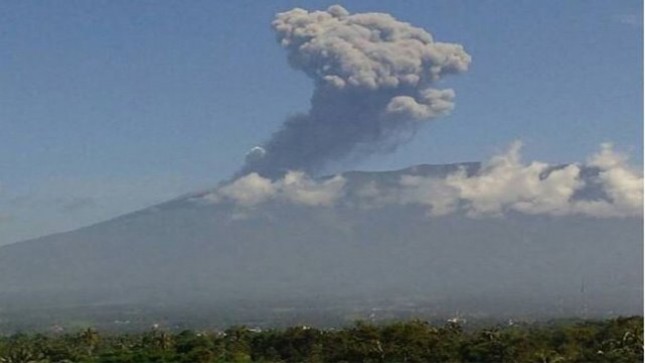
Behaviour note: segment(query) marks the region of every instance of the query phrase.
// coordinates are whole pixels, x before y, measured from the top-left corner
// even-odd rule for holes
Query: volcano
[[[262,307],[307,306],[308,311],[325,311],[340,306],[349,309],[412,309],[411,314],[447,314],[457,311],[487,316],[528,315],[544,316],[593,314],[600,315],[633,314],[641,312],[643,291],[643,227],[641,218],[593,218],[589,217],[510,214],[495,218],[473,218],[458,214],[431,216],[421,207],[413,205],[390,205],[378,208],[363,208],[353,203],[366,185],[394,185],[403,175],[443,177],[459,169],[473,173],[481,166],[477,163],[441,165],[421,165],[397,171],[344,173],[347,191],[342,203],[331,207],[313,207],[277,201],[258,206],[241,214],[231,203],[208,203],[203,192],[191,194],[101,223],[71,231],[0,247],[0,315],[23,316],[21,312],[45,309],[52,311],[89,308],[116,309],[135,306],[159,310],[168,307],[189,310],[196,306],[238,307],[250,304],[252,310]],[[245,319],[232,317],[228,322],[239,323]]]

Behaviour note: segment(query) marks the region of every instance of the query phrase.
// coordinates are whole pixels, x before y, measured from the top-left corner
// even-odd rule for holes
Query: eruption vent
[[[290,65],[296,69],[301,70],[314,80],[315,87],[309,112],[288,118],[282,126],[262,147],[262,157],[249,157],[239,176],[253,172],[270,177],[280,176],[288,170],[299,170],[314,174],[329,161],[344,157],[353,152],[371,153],[377,151],[392,150],[400,143],[411,136],[423,120],[429,120],[449,113],[453,108],[454,90],[440,89],[434,86],[444,75],[465,72],[471,59],[460,44],[435,42],[430,34],[424,30],[399,21],[387,14],[376,13],[350,14],[337,4],[324,11],[309,12],[302,9],[294,9],[277,15],[272,25],[281,46],[286,49]]]

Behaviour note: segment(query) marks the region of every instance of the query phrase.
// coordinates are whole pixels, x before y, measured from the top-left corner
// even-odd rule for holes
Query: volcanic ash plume
[[[303,71],[314,80],[315,87],[309,111],[289,118],[267,142],[250,153],[245,166],[237,175],[245,175],[252,172],[271,177],[280,176],[288,170],[299,170],[313,174],[329,161],[343,157],[353,152],[367,153],[384,150],[391,150],[413,133],[423,120],[429,120],[449,113],[453,108],[454,91],[450,89],[438,89],[433,85],[445,75],[467,71],[471,59],[461,45],[436,42],[428,32],[397,20],[388,14],[376,13],[350,14],[337,4],[324,11],[309,12],[300,8],[278,14],[272,24],[280,44],[287,51],[290,66]]]

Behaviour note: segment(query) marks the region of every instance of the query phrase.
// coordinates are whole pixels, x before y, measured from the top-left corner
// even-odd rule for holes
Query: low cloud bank
[[[400,190],[395,200],[402,203],[428,205],[430,215],[443,215],[456,212],[462,212],[473,217],[501,215],[510,211],[528,214],[571,215],[577,214],[598,217],[620,217],[640,215],[643,209],[643,176],[628,165],[626,156],[614,151],[611,144],[603,144],[600,151],[589,158],[585,165],[571,164],[564,166],[555,166],[536,161],[524,165],[521,159],[521,142],[514,142],[505,153],[493,157],[485,163],[476,175],[468,176],[464,170],[450,175],[444,179],[414,176],[402,176],[400,184]],[[596,190],[595,195],[584,195],[591,190]]]
[[[249,208],[271,201],[282,201],[301,205],[329,207],[342,204],[368,208],[385,207],[389,205],[420,205],[428,208],[428,216],[439,216],[454,213],[461,213],[474,218],[498,216],[513,212],[531,215],[544,214],[557,216],[572,215],[583,215],[595,217],[626,217],[643,215],[643,174],[629,165],[627,156],[614,151],[611,144],[602,144],[599,152],[591,156],[584,164],[552,165],[537,161],[523,163],[521,156],[521,142],[513,142],[507,151],[489,158],[473,176],[463,169],[443,177],[411,175],[402,175],[396,186],[383,186],[373,182],[348,190],[345,178],[340,175],[324,180],[315,180],[302,172],[290,171],[283,178],[273,181],[256,173],[250,173],[218,189],[205,198],[216,203],[230,201],[241,207]]]
[[[231,201],[243,207],[252,207],[273,200],[278,200],[310,206],[330,206],[336,203],[344,193],[345,178],[339,175],[325,181],[317,181],[310,178],[307,174],[297,171],[289,171],[284,177],[275,181],[263,177],[256,173],[251,173],[236,180],[220,188],[213,193],[206,195],[207,199],[213,202]]]

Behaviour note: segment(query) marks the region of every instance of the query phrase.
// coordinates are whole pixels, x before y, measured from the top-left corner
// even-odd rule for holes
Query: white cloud
[[[312,206],[331,206],[341,197],[344,190],[345,180],[342,176],[338,175],[330,179],[318,182],[311,179],[305,174],[301,172],[288,172],[282,180],[278,181],[278,186],[281,193],[284,198],[294,203]]]
[[[237,179],[230,183],[203,197],[212,202],[220,202],[224,200],[230,200],[243,207],[252,207],[270,200],[279,200],[301,205],[314,206],[331,206],[341,197],[344,192],[345,179],[340,175],[323,181],[315,181],[303,172],[295,171],[289,171],[284,177],[275,181],[262,177],[256,173],[252,173]]]
[[[352,191],[352,200],[344,203],[359,208],[377,208],[397,204],[413,204],[427,207],[429,216],[436,216],[459,213],[476,218],[501,216],[509,212],[517,212],[530,215],[543,214],[558,216],[569,215],[583,215],[595,217],[622,217],[643,215],[643,175],[629,166],[627,156],[614,151],[611,144],[602,144],[600,151],[590,157],[585,164],[553,165],[537,161],[523,163],[521,156],[522,143],[518,141],[511,144],[506,152],[494,156],[484,163],[479,171],[471,176],[463,169],[441,178],[415,175],[403,175],[396,186],[385,187],[372,181]],[[240,178],[205,197],[212,202],[230,200],[243,207],[251,207],[273,200],[308,206],[334,206],[346,192],[346,180],[341,175],[318,182],[302,172],[290,171],[283,178],[273,181],[252,173]],[[596,190],[590,196],[588,190]]]
[[[521,143],[516,142],[511,145],[507,153],[493,157],[476,176],[469,178],[463,172],[449,176],[445,181],[446,185],[457,190],[459,198],[467,203],[468,213],[472,215],[499,214],[507,210],[514,210],[530,214],[543,213],[562,214],[576,189],[583,185],[578,178],[579,166],[571,165],[561,170],[555,170],[543,177],[548,170],[549,164],[534,162],[527,165],[522,164],[520,152]]]
[[[277,187],[269,179],[265,179],[256,173],[252,173],[238,179],[231,183],[220,188],[214,196],[210,196],[210,198],[217,197],[223,197],[234,200],[237,203],[244,206],[252,206],[266,201],[274,196],[277,191]]]
[[[495,156],[485,163],[476,175],[468,176],[464,170],[452,174],[443,179],[417,176],[403,176],[400,182],[399,202],[407,204],[419,204],[428,206],[430,215],[441,215],[461,211],[472,217],[497,216],[510,211],[533,214],[567,215],[578,214],[599,217],[615,217],[641,215],[643,206],[643,177],[628,166],[626,156],[614,152],[610,144],[604,144],[599,152],[589,159],[587,167],[599,169],[598,176],[591,178],[591,182],[598,184],[609,199],[580,200],[575,198],[575,194],[587,186],[581,175],[583,167],[577,164],[572,164],[562,167],[556,167],[540,162],[522,163],[520,154],[521,142],[514,142],[506,153]]]
[[[601,145],[601,150],[590,158],[587,163],[588,165],[599,169],[599,174],[596,180],[607,195],[610,200],[582,201],[575,202],[575,209],[577,212],[606,217],[640,215],[643,211],[643,176],[628,164],[628,160],[627,156],[613,151],[613,145],[607,143]]]

